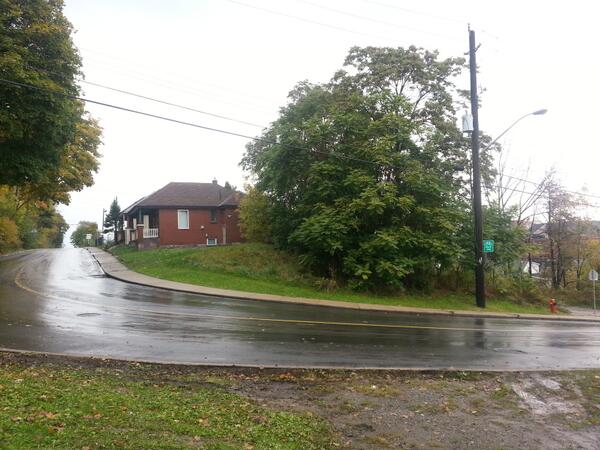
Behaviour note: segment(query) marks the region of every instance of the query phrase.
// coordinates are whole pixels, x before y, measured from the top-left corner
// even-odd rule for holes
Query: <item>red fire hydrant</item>
[[[557,303],[555,299],[550,299],[549,304],[551,313],[557,313]]]

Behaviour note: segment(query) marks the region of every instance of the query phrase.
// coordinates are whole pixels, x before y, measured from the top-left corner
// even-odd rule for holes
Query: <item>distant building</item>
[[[194,183],[172,182],[151,194],[137,201],[122,211],[124,222],[124,231],[119,240],[128,245],[135,245],[139,248],[153,248],[161,246],[188,246],[217,245],[234,243],[242,241],[239,225],[238,211],[240,198],[243,194],[228,187],[222,187],[214,179],[212,183]]]

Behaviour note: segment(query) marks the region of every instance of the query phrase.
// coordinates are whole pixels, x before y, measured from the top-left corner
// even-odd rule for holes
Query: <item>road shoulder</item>
[[[196,285],[161,279],[138,273],[129,269],[114,256],[106,251],[96,248],[87,248],[88,251],[97,262],[107,276],[124,282],[174,291],[203,295],[249,300],[276,302],[336,308],[411,314],[422,315],[439,315],[465,317],[496,318],[573,321],[600,322],[600,317],[590,316],[550,316],[534,314],[526,314],[449,310],[441,310],[422,308],[383,305],[303,298],[229,290]]]

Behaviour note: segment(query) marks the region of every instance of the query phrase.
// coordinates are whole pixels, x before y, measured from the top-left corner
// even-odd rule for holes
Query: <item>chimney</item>
[[[218,183],[217,179],[215,177],[212,181],[212,185],[213,184],[217,185]]]

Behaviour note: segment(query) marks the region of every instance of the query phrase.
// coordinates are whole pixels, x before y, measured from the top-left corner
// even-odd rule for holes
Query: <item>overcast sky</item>
[[[279,108],[286,103],[287,94],[298,81],[327,82],[341,66],[350,46],[418,46],[439,50],[443,57],[462,56],[468,49],[467,23],[471,24],[481,45],[478,52],[479,84],[483,88],[480,128],[491,137],[500,133],[519,116],[544,107],[550,111],[544,116],[527,117],[501,140],[509,152],[508,172],[521,177],[525,166],[531,164],[530,180],[538,180],[550,167],[557,167],[566,188],[600,195],[598,139],[593,134],[598,125],[597,106],[600,102],[597,46],[600,41],[596,2],[520,1],[487,2],[483,1],[305,0],[66,0],[65,14],[76,29],[74,40],[82,55],[86,81],[126,90],[257,125],[224,120],[143,100],[82,83],[87,98],[244,134],[259,135],[261,128],[277,118]],[[87,108],[103,127],[102,160],[94,186],[73,194],[71,204],[60,209],[69,223],[87,220],[101,222],[102,212],[116,195],[122,208],[171,181],[209,182],[213,179],[243,187],[245,176],[239,165],[247,140],[88,104]],[[469,88],[466,75],[460,88]],[[600,208],[589,213],[600,218]]]

